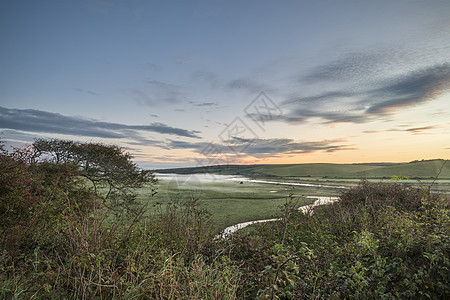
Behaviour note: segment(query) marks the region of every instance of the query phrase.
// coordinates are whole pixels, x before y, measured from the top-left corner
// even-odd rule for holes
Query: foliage
[[[260,286],[257,292],[265,296],[283,299],[292,298],[329,298],[333,299],[425,298],[444,299],[449,297],[449,254],[450,250],[449,239],[449,199],[432,194],[426,189],[415,189],[399,184],[379,184],[363,181],[360,185],[343,193],[339,203],[317,209],[313,217],[299,213],[291,215],[286,236],[276,223],[272,225],[272,230],[259,231],[263,238],[273,242],[271,260],[264,270],[273,278],[270,285]]]
[[[140,188],[146,185],[156,182],[153,174],[147,170],[141,170],[131,159],[131,155],[116,145],[108,145],[96,143],[79,143],[71,141],[53,139],[49,140],[41,139],[36,139],[33,144],[33,148],[35,152],[35,157],[58,164],[73,164],[77,166],[78,171],[78,175],[83,177],[90,181],[96,192],[102,191],[105,202],[109,209],[118,214],[124,211],[136,214],[141,208],[136,200],[137,195],[135,189]]]
[[[0,265],[0,299],[58,298],[90,299],[95,298],[154,298],[177,299],[182,295],[192,298],[232,298],[238,287],[240,272],[235,264],[221,256],[211,261],[201,255],[201,250],[206,249],[213,241],[209,215],[194,198],[184,203],[175,202],[163,209],[149,219],[143,220],[144,210],[137,211],[127,223],[120,217],[112,218],[116,211],[105,206],[103,200],[111,198],[89,182],[96,184],[105,178],[115,188],[119,185],[125,188],[135,188],[147,182],[150,174],[141,171],[128,161],[129,156],[114,152],[119,148],[89,145],[98,155],[90,153],[81,165],[74,152],[66,152],[55,159],[43,156],[44,151],[31,148],[17,149],[11,154],[2,149],[0,158],[1,184],[0,205],[2,221],[0,231],[1,238]],[[112,166],[103,155],[111,150],[118,161],[118,166]],[[74,147],[75,143],[55,141],[53,145]],[[112,173],[127,170],[131,178],[117,176]],[[79,149],[85,149],[83,145],[78,144]],[[98,171],[90,173],[94,166]],[[86,168],[87,160],[90,167]]]
[[[423,299],[449,299],[450,235],[449,199],[444,196],[430,193],[429,189],[415,189],[399,182],[387,184],[364,182],[344,192],[339,203],[316,208],[313,215],[300,213],[292,194],[281,208],[281,221],[258,225],[251,235],[237,233],[229,239],[215,241],[211,216],[197,199],[175,200],[163,207],[159,205],[152,215],[147,213],[144,199],[126,222],[109,194],[122,188],[128,193],[139,186],[152,182],[150,174],[140,171],[119,147],[52,140],[48,142],[37,141],[36,146],[8,153],[0,145],[0,299],[294,299],[381,299],[400,298]],[[130,177],[115,172],[127,171]],[[121,201],[125,208],[129,202]]]
[[[3,248],[14,258],[20,248],[33,247],[37,244],[52,244],[51,240],[63,217],[67,214],[71,207],[78,209],[81,215],[87,213],[91,208],[96,198],[76,175],[76,170],[72,164],[56,164],[49,162],[38,163],[34,160],[32,148],[16,149],[11,155],[3,151],[0,155],[0,216],[2,221],[0,225],[1,243]]]

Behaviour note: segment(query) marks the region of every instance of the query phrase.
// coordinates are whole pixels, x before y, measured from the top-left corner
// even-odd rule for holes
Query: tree
[[[132,156],[120,147],[115,145],[109,145],[98,143],[82,143],[71,141],[55,139],[36,139],[33,145],[36,154],[35,155],[38,160],[48,160],[58,163],[71,164],[76,166],[78,170],[78,175],[87,179],[92,185],[96,193],[101,193],[106,206],[116,212],[126,211],[129,212],[136,212],[140,205],[136,200],[137,195],[135,189],[157,182],[152,172],[148,170],[142,170],[131,160]],[[156,194],[154,190],[150,185],[151,191],[150,196]]]
[[[79,218],[89,215],[99,198],[97,194],[87,187],[80,179],[78,170],[75,165],[36,160],[36,153],[32,147],[16,148],[9,154],[0,143],[0,249],[6,249],[11,257],[15,258],[19,250],[40,246],[45,247],[51,244],[63,221],[68,218],[69,211],[77,211],[72,216]]]

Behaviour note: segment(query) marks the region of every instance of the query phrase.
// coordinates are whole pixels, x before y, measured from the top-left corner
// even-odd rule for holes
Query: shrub
[[[449,202],[447,198],[429,193],[429,189],[419,189],[399,184],[385,184],[363,181],[361,184],[343,193],[340,202],[317,208],[313,216],[305,215],[293,210],[287,223],[282,222],[264,225],[271,226],[270,230],[257,230],[260,238],[269,240],[272,246],[271,251],[265,251],[265,257],[271,257],[263,269],[259,268],[251,277],[262,278],[258,281],[254,281],[253,296],[284,299],[293,298],[368,299],[391,298],[425,298],[444,299],[449,297],[450,244]]]

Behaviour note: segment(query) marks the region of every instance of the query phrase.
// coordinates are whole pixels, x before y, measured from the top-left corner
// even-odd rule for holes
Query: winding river
[[[166,174],[156,173],[156,178],[160,180],[168,180],[177,186],[180,186],[184,184],[196,185],[200,186],[203,183],[226,182],[230,181],[277,185],[300,186],[330,188],[345,189],[349,187],[343,186],[338,186],[307,183],[283,182],[251,179],[244,177],[228,175],[219,175],[206,173],[200,174],[190,174],[186,175],[176,174]],[[304,196],[307,198],[316,199],[316,201],[312,204],[302,206],[297,209],[306,214],[312,215],[314,207],[333,203],[339,200],[339,197],[325,196]],[[235,232],[250,225],[260,223],[270,222],[280,220],[279,218],[274,218],[270,219],[258,220],[239,223],[228,227],[215,237],[216,239],[227,238]]]
[[[231,175],[221,175],[208,173],[194,174],[155,173],[156,178],[160,180],[166,180],[183,183],[203,183],[226,182],[233,181],[238,182],[242,182],[266,184],[279,185],[297,186],[316,187],[331,188],[344,189],[349,188],[345,186],[332,185],[328,185],[309,183],[288,182],[263,180],[251,179],[244,177],[237,176]]]
[[[318,206],[323,205],[330,204],[339,201],[339,197],[323,196],[305,196],[308,198],[317,199],[313,204],[305,205],[298,208],[298,210],[306,214],[313,215],[313,209]],[[228,227],[223,230],[220,234],[216,235],[215,239],[222,239],[227,238],[236,231],[251,225],[259,223],[271,222],[276,221],[281,219],[279,218],[271,218],[273,219],[268,219],[252,221],[245,222],[236,224]]]

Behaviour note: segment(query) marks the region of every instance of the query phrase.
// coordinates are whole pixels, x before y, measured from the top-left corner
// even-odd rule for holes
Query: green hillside
[[[270,166],[266,166],[262,167],[260,171],[263,173],[268,174],[284,177],[303,177],[307,176],[316,177],[321,177],[325,176],[334,177],[346,177],[346,174],[351,174],[357,172],[365,172],[371,170],[381,168],[378,166],[349,164],[315,163],[310,164],[289,165],[276,167]]]
[[[356,177],[363,177],[374,178],[398,176],[409,176],[413,178],[433,178],[437,176],[444,162],[446,162],[440,174],[439,178],[450,178],[450,162],[442,160],[433,160],[429,161],[417,161],[404,164],[388,166],[380,168],[377,168],[363,172],[356,172],[352,174]]]
[[[416,161],[408,163],[378,163],[356,164],[341,164],[323,163],[268,165],[223,165],[203,167],[184,168],[157,170],[161,173],[191,174],[196,173],[211,173],[227,175],[241,175],[251,177],[264,177],[268,178],[289,177],[293,178],[298,177],[318,177],[341,178],[389,178],[393,176],[407,176],[414,178],[429,179],[437,176],[444,162],[446,162],[439,177],[441,179],[450,179],[450,162],[443,160],[429,160],[425,161]]]

